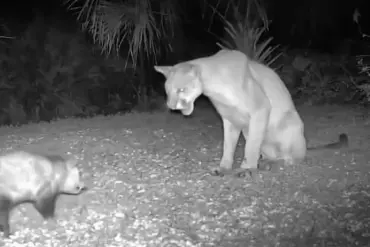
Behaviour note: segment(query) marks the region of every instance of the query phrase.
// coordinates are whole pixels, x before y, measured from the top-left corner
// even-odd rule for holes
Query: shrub
[[[370,77],[370,55],[366,54],[364,55],[360,55],[356,57],[357,62],[357,66],[359,70],[360,74],[364,74]],[[357,7],[354,11],[353,16],[353,22],[357,25],[358,31],[362,37],[363,39],[367,39],[367,41],[369,40],[370,36],[370,35],[367,34],[362,32],[362,28],[361,26],[360,19],[361,15]],[[367,101],[370,102],[370,84],[367,79],[366,82],[361,84],[357,84],[359,89],[364,91],[366,93],[367,97]]]
[[[251,11],[247,11],[244,18],[239,17],[242,15],[234,6],[234,18],[237,22],[234,24],[222,17],[225,24],[225,31],[228,37],[221,39],[221,43],[217,43],[220,48],[227,49],[235,49],[245,53],[249,57],[254,60],[269,66],[277,59],[281,56],[282,53],[273,54],[279,46],[271,46],[272,37],[263,40],[262,37],[268,30],[269,22],[267,21],[267,17],[262,7],[258,5],[260,15],[259,16],[260,21],[251,15]],[[247,10],[249,10],[251,6],[249,4]],[[253,1],[249,1],[250,4]],[[258,23],[262,22],[262,24]]]
[[[370,77],[370,55],[359,55],[361,56],[357,56],[357,64],[359,71],[360,75],[366,74],[365,75],[369,77]],[[367,97],[367,101],[370,102],[370,84],[367,79],[364,83],[356,83],[357,87],[365,92]],[[359,80],[362,82],[363,82],[363,80]]]
[[[75,115],[92,115],[97,109],[91,105],[88,95],[89,90],[102,84],[107,79],[105,75],[113,71],[122,71],[123,67],[122,62],[110,59],[104,60],[102,56],[95,54],[87,43],[83,34],[78,32],[74,33],[63,32],[54,27],[50,27],[40,24],[40,20],[36,20],[17,38],[13,40],[8,40],[0,46],[0,64],[3,69],[0,71],[2,80],[0,84],[0,90],[12,96],[16,102],[12,105],[21,105],[30,121],[50,120],[56,117],[63,117]],[[2,104],[3,112],[9,112],[9,104]]]

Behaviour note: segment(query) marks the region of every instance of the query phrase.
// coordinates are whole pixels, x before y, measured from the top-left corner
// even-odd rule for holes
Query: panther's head
[[[163,74],[166,78],[165,86],[165,90],[167,95],[167,105],[169,109],[176,110],[180,110],[182,114],[188,116],[193,112],[194,108],[194,102],[202,93],[202,86],[200,72],[199,66],[188,63],[181,63],[173,66],[154,66],[155,70]]]

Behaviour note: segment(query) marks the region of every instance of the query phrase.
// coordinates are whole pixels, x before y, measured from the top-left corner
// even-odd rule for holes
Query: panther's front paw
[[[233,169],[233,174],[235,177],[242,178],[251,178],[253,179],[257,177],[258,171],[257,169],[249,169],[239,168],[234,170]]]
[[[230,171],[231,170],[220,167],[213,167],[209,170],[211,171],[211,175],[216,176],[222,177],[226,175],[226,174],[230,174]]]

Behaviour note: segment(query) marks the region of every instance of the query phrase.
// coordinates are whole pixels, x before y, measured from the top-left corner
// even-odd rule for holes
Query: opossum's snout
[[[84,183],[82,183],[76,186],[76,194],[82,193],[83,192],[89,189],[88,188]]]
[[[74,186],[74,190],[75,191],[71,190],[68,192],[74,194],[79,194],[85,191],[86,189],[87,191],[87,187],[84,182],[80,180],[81,178],[79,175],[78,179],[76,178]]]
[[[80,172],[77,167],[73,167],[72,169],[71,167],[67,174],[62,191],[65,193],[72,194],[78,194],[86,190],[87,188],[85,184],[81,179],[82,177]]]
[[[78,183],[80,184],[76,184],[73,186],[69,186],[64,188],[63,192],[67,194],[76,194],[76,195],[81,193],[87,190],[89,188],[83,183]]]
[[[82,181],[81,182],[82,174],[82,173],[79,169],[79,182],[76,187],[76,191],[77,193],[81,193],[87,190],[88,188],[86,184]]]

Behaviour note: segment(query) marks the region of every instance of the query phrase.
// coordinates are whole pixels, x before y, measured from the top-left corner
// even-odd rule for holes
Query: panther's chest
[[[235,126],[239,126],[241,128],[248,126],[250,118],[250,116],[248,110],[244,109],[243,107],[231,105],[229,104],[224,104],[223,102],[210,99],[217,111],[223,119],[226,119],[233,123]]]

